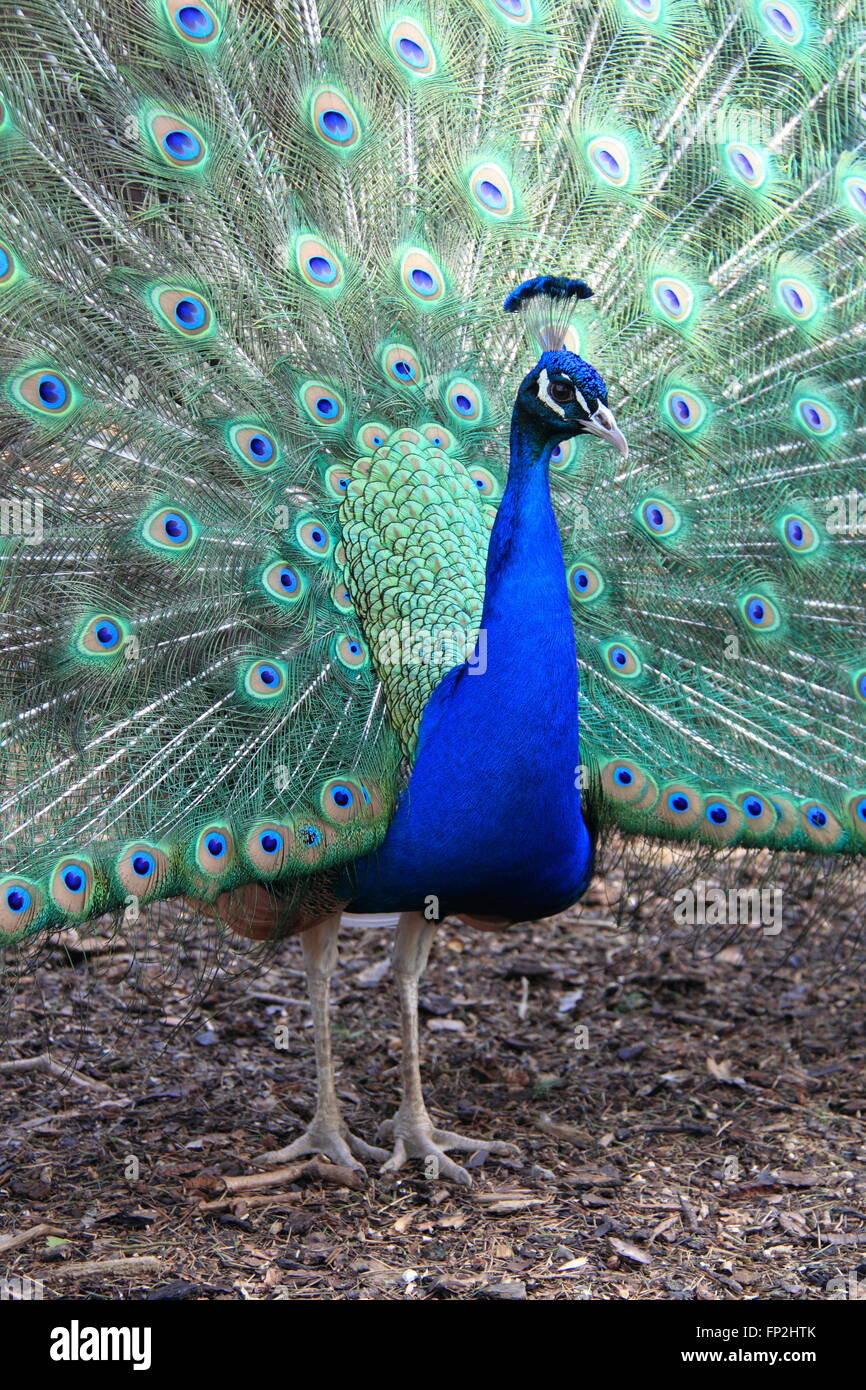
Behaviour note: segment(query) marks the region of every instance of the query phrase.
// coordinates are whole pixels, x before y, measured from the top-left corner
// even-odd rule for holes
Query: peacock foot
[[[466,1169],[447,1156],[447,1150],[505,1157],[519,1157],[519,1149],[510,1143],[473,1138],[454,1132],[436,1128],[424,1108],[416,1113],[406,1112],[401,1106],[394,1118],[381,1125],[377,1138],[394,1138],[394,1147],[391,1156],[381,1167],[382,1174],[398,1172],[411,1157],[423,1159],[425,1176],[432,1180],[445,1179],[467,1186],[472,1186],[472,1178]]]
[[[336,1164],[360,1171],[365,1172],[361,1159],[380,1163],[388,1157],[386,1150],[370,1145],[349,1130],[345,1122],[315,1116],[306,1130],[298,1139],[279,1149],[256,1155],[253,1161],[263,1166],[273,1166],[289,1162],[309,1154],[323,1154]]]

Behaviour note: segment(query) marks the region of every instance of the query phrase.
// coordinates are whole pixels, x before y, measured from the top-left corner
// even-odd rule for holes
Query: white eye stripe
[[[560,404],[551,397],[549,376],[546,368],[539,373],[538,382],[538,395],[541,400],[563,418],[565,418],[565,413]],[[588,417],[592,414],[584,396],[570,376],[563,374],[565,379],[570,383],[574,391],[576,401]]]
[[[539,373],[538,382],[538,394],[539,398],[561,417],[565,419],[565,411],[551,396],[549,390],[550,383],[548,374],[546,368]]]

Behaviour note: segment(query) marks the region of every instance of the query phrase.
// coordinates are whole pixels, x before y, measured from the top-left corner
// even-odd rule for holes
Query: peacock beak
[[[605,406],[599,405],[584,427],[585,431],[593,434],[613,446],[620,455],[627,459],[629,451],[627,440],[618,427],[611,411]]]

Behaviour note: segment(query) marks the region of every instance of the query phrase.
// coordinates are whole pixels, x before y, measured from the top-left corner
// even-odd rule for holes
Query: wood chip
[[[485,1210],[487,1215],[512,1215],[545,1204],[544,1199],[532,1198],[516,1198],[514,1199],[504,1199],[486,1206]]]
[[[483,1285],[478,1289],[476,1297],[486,1299],[507,1300],[512,1301],[517,1300],[522,1301],[527,1299],[527,1291],[524,1283],[518,1280],[505,1280]]]
[[[590,1187],[599,1186],[603,1187],[616,1186],[622,1183],[623,1179],[618,1170],[611,1166],[597,1167],[586,1166],[573,1169],[568,1176],[568,1180],[572,1186],[581,1187]]]
[[[97,1277],[111,1277],[157,1273],[163,1269],[164,1263],[161,1258],[153,1256],[133,1256],[69,1263],[59,1263],[51,1266],[50,1275],[45,1276],[46,1282],[53,1283],[75,1279]]]

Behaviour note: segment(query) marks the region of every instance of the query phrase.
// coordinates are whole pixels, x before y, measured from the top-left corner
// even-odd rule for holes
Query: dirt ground
[[[839,953],[839,925],[829,920],[788,951],[752,930],[708,959],[695,949],[695,929],[672,927],[662,906],[639,935],[616,926],[604,887],[562,919],[492,935],[445,923],[421,990],[424,1071],[429,1107],[439,1123],[519,1144],[519,1160],[471,1159],[475,1186],[465,1192],[426,1177],[419,1162],[388,1181],[374,1171],[357,1187],[324,1162],[298,1163],[274,1185],[257,1188],[254,1155],[295,1135],[312,1110],[314,1076],[299,944],[287,942],[262,964],[216,957],[209,934],[170,914],[142,920],[126,938],[68,936],[24,970],[8,1013],[0,1070],[0,1275],[39,1279],[46,1298],[262,1300],[286,1299],[813,1300],[866,1297],[866,1027],[862,1002],[863,975],[850,951]],[[334,994],[340,1090],[352,1129],[371,1140],[396,1103],[399,1044],[395,996],[388,970],[389,930],[346,929]]]

